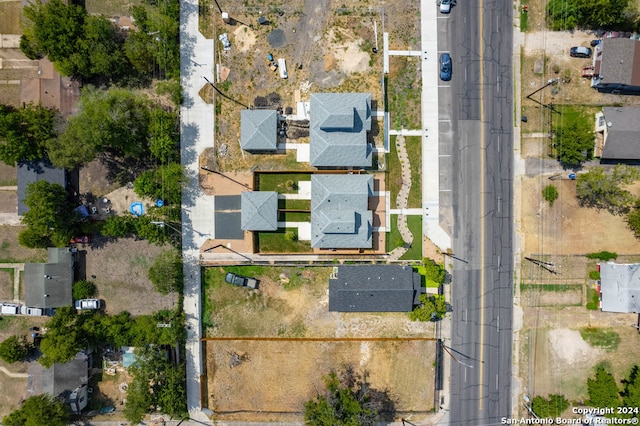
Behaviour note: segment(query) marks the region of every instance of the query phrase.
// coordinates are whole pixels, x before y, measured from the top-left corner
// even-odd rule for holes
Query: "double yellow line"
[[[484,49],[483,40],[483,0],[479,0],[479,38],[479,82],[480,86],[479,90],[480,106],[480,127],[481,131],[480,136],[480,168],[481,220],[481,256],[480,279],[480,339],[479,346],[480,350],[479,359],[479,392],[478,396],[479,406],[479,410],[483,411],[483,376],[484,354],[484,337],[485,315],[485,209],[485,130],[484,95],[484,80],[483,57]]]

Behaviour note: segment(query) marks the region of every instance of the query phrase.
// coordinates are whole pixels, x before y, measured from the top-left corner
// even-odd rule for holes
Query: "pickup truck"
[[[225,277],[225,281],[230,284],[242,287],[248,287],[246,288],[256,289],[258,285],[258,281],[255,279],[246,277],[232,273],[227,273]]]

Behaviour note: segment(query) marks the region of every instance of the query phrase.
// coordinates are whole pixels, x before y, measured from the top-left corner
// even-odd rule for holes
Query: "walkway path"
[[[180,0],[181,82],[184,99],[180,112],[181,122],[181,160],[185,170],[185,181],[182,194],[182,227],[184,287],[184,301],[183,306],[187,331],[186,354],[186,370],[187,406],[191,419],[212,424],[206,414],[202,412],[201,395],[201,381],[207,380],[203,373],[203,366],[201,340],[201,315],[202,311],[201,292],[200,248],[204,243],[208,235],[214,235],[213,222],[210,212],[214,211],[213,197],[204,195],[199,184],[199,156],[203,150],[214,146],[214,106],[203,101],[198,92],[207,83],[205,79],[214,82],[213,70],[214,64],[213,40],[205,39],[198,29],[199,5],[198,0]]]
[[[0,366],[0,371],[1,371],[6,375],[11,378],[27,378],[29,374],[25,373],[15,373],[11,372],[4,367]]]
[[[411,166],[405,144],[405,140],[403,135],[399,134],[396,138],[395,144],[401,167],[402,175],[402,182],[401,187],[396,199],[396,205],[398,209],[406,209],[410,190],[412,182],[411,177]],[[391,260],[396,260],[403,256],[413,242],[414,237],[408,227],[406,215],[399,213],[397,220],[397,227],[405,244],[392,250],[389,254]]]

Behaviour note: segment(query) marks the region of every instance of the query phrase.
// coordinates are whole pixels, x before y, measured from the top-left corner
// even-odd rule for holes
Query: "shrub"
[[[593,280],[600,280],[600,272],[596,270],[589,272],[589,278]]]
[[[76,300],[82,299],[86,299],[91,298],[96,295],[96,286],[93,282],[84,280],[79,280],[74,283],[72,289],[73,298]]]
[[[591,253],[586,255],[588,259],[597,259],[603,261],[615,260],[617,257],[617,253],[605,251],[600,251],[602,252]]]
[[[558,191],[556,187],[552,185],[547,185],[542,191],[544,199],[548,202],[552,208],[553,204],[558,197],[559,195]]]

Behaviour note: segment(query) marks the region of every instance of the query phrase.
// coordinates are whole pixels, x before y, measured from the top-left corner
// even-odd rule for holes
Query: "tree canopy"
[[[589,404],[595,407],[616,407],[620,405],[619,390],[613,375],[602,366],[596,367],[595,377],[587,379],[587,389],[589,397]]]
[[[143,419],[144,415],[159,408],[163,412],[177,419],[186,413],[186,393],[184,364],[175,365],[169,362],[165,355],[165,350],[158,346],[144,346],[136,350],[136,362],[128,369],[134,377],[127,391],[127,398],[124,410],[124,414],[129,421],[137,424]]]
[[[534,397],[532,401],[532,410],[541,418],[552,418],[560,416],[569,406],[569,403],[564,395],[552,394],[547,398],[540,396]]]
[[[553,127],[556,133],[555,144],[557,148],[558,156],[558,160],[566,167],[572,167],[579,166],[590,158],[593,147],[593,131],[591,123],[585,120],[566,120]]]
[[[416,321],[437,321],[441,319],[445,316],[447,308],[444,295],[434,294],[435,295],[421,294],[419,297],[421,304],[412,311],[409,315],[411,320]]]
[[[586,173],[579,174],[577,178],[576,187],[576,194],[581,206],[591,207],[606,210],[613,214],[622,214],[628,212],[636,199],[624,186],[635,182],[640,176],[640,171],[630,166],[624,165],[617,165],[611,173],[606,173],[603,167],[594,167]]]
[[[40,348],[42,355],[38,360],[42,365],[48,368],[57,363],[65,363],[73,359],[79,351],[87,347],[88,340],[86,335],[81,328],[80,318],[72,307],[63,307],[57,308],[54,317],[46,323],[47,332],[43,337],[40,343]]]
[[[22,217],[22,223],[27,225],[27,229],[21,232],[19,236],[20,243],[28,247],[62,247],[67,246],[70,238],[75,232],[79,223],[79,219],[72,204],[67,200],[67,194],[65,188],[57,184],[52,184],[43,180],[28,184],[24,204],[30,208]]]
[[[86,77],[103,76],[111,77],[119,75],[127,66],[122,48],[124,40],[111,22],[104,17],[92,16],[88,15],[85,9],[75,3],[53,0],[43,3],[39,0],[24,7],[23,11],[27,24],[21,46],[24,53],[31,57],[38,55],[47,55],[62,75]]]
[[[549,25],[554,30],[572,30],[578,27],[586,29],[598,29],[602,28],[613,29],[630,29],[637,24],[636,17],[630,4],[629,0],[551,0],[547,3],[546,10],[549,19]]]
[[[182,166],[178,163],[173,163],[143,172],[134,182],[134,190],[137,195],[163,199],[167,203],[176,204],[180,204],[181,200],[183,176],[184,175]]]
[[[25,400],[21,407],[3,418],[2,422],[4,426],[63,426],[67,425],[70,419],[69,409],[65,403],[47,394],[32,396]]]
[[[175,249],[170,249],[159,254],[155,259],[153,264],[148,271],[148,277],[158,292],[164,295],[175,292],[181,293],[183,288],[183,267],[180,253]]]
[[[19,337],[14,335],[7,338],[0,345],[0,358],[6,362],[11,363],[25,360],[29,355],[33,348],[33,345],[28,342],[25,336],[21,336]]]
[[[312,426],[361,426],[374,425],[382,402],[373,400],[369,388],[351,368],[347,367],[341,374],[340,378],[334,370],[324,377],[326,391],[320,393],[313,399],[305,403],[304,410],[304,419],[306,424]],[[386,405],[393,405],[392,401],[386,400]]]
[[[57,137],[54,129],[56,113],[53,109],[46,108],[41,105],[36,105],[29,103],[25,107],[17,109],[11,106],[0,105],[0,160],[11,167],[20,162],[40,160],[46,157],[46,146],[48,141]]]

